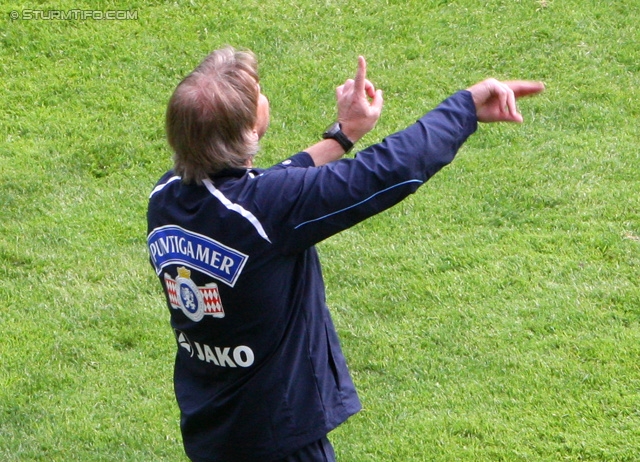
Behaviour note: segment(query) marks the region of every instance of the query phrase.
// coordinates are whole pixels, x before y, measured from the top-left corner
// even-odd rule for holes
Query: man
[[[461,145],[477,129],[477,122],[522,121],[515,98],[543,91],[541,83],[521,81],[504,83],[489,79],[453,95],[415,124],[358,153],[355,158],[341,159],[377,123],[383,104],[382,92],[366,79],[366,62],[360,56],[356,76],[337,88],[337,120],[318,143],[266,170],[253,169],[252,161],[269,121],[269,103],[260,90],[255,58],[252,53],[226,48],[212,52],[176,89],[168,105],[166,128],[169,142],[174,151],[174,169],[163,176],[150,195],[148,215],[148,244],[151,260],[166,296],[177,343],[174,381],[186,454],[195,462],[228,461],[332,461],[335,457],[326,435],[361,408],[327,307],[316,243],[398,203],[451,161]]]

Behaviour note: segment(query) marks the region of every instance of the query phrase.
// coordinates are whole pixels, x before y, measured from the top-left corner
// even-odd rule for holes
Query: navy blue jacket
[[[302,152],[266,170],[245,169],[227,170],[212,176],[202,185],[185,184],[170,171],[161,178],[150,196],[148,212],[148,243],[151,261],[164,289],[177,342],[174,380],[185,450],[190,458],[196,462],[277,460],[322,437],[360,409],[360,403],[348,371],[325,300],[324,284],[315,244],[398,203],[453,159],[459,148],[478,126],[470,92],[461,91],[449,98],[415,124],[358,153],[354,159],[344,159],[316,168],[309,154]]]

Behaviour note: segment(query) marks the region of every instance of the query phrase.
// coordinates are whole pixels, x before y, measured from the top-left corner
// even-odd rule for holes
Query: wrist
[[[361,137],[362,136],[358,134],[358,132],[354,130],[350,127],[341,123],[341,127],[342,131],[347,137],[351,142],[355,144]]]
[[[312,158],[316,167],[341,159],[345,154],[344,149],[334,139],[325,139],[309,147],[305,150]]]
[[[337,142],[343,149],[345,153],[350,152],[353,147],[354,143],[354,139],[352,138],[344,131],[342,126],[340,122],[335,122],[328,127],[322,135],[323,139],[331,139]]]

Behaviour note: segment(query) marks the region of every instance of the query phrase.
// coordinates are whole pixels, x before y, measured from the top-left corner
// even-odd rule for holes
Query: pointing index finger
[[[544,83],[536,81],[513,80],[515,81],[506,81],[505,84],[511,88],[515,94],[516,98],[533,95],[544,91],[545,87]]]

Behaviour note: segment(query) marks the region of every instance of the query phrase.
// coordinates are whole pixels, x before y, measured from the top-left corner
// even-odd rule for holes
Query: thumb
[[[383,93],[381,89],[376,90],[376,91],[371,103],[371,106],[377,110],[377,111],[381,111],[383,104],[384,100],[383,99]]]

